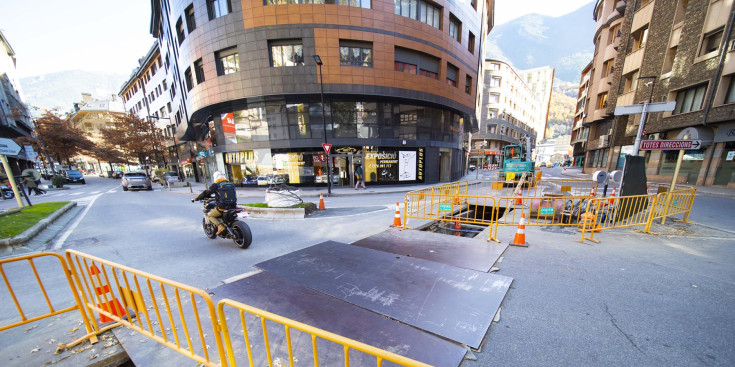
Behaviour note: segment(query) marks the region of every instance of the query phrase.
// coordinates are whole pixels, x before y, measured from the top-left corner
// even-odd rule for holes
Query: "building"
[[[525,83],[533,92],[537,98],[541,100],[541,105],[538,112],[540,116],[536,119],[544,126],[531,126],[538,132],[538,141],[546,139],[546,128],[547,124],[553,85],[555,69],[549,66],[544,66],[536,68],[518,71],[519,75]]]
[[[99,100],[93,99],[89,93],[82,93],[82,102],[74,104],[74,110],[69,118],[69,120],[74,128],[81,130],[87,138],[98,145],[102,140],[100,133],[101,130],[110,127],[115,123],[116,117],[124,115],[125,111],[122,101],[115,95],[111,95],[110,100]],[[80,155],[75,158],[78,169],[89,170],[102,170],[99,160],[96,158],[84,155]]]
[[[592,65],[591,61],[583,70],[581,75],[578,94],[573,123],[570,143],[572,146],[572,156],[573,158],[572,165],[578,167],[583,167],[585,161],[587,140],[589,133],[589,126],[584,124],[584,120],[590,99],[589,96],[590,74]]]
[[[534,159],[536,162],[543,163],[554,163],[563,164],[570,158],[571,148],[569,144],[571,136],[569,135],[563,135],[555,138],[547,139],[538,143],[537,144]]]
[[[480,117],[479,131],[471,135],[471,146],[470,163],[482,167],[493,164],[501,164],[502,150],[505,145],[512,144],[526,144],[526,137],[530,137],[532,148],[536,143],[537,137],[541,134],[546,125],[546,114],[542,113],[544,104],[548,107],[548,99],[544,101],[538,98],[520,75],[506,62],[488,59],[484,63],[482,101],[480,109]]]
[[[16,73],[16,59],[14,51],[10,44],[0,30],[0,137],[12,139],[20,137],[32,137],[33,133],[33,125],[27,109],[23,101],[23,95],[19,79]],[[34,166],[35,154],[32,150],[27,152],[25,146],[17,156],[7,156],[8,161],[15,174],[19,175],[22,170]]]
[[[685,151],[677,183],[709,185],[735,186],[735,133],[735,64],[733,42],[734,0],[650,0],[646,1],[627,2],[620,29],[622,35],[617,49],[626,51],[616,58],[611,75],[609,101],[604,108],[604,114],[612,115],[616,106],[639,104],[648,99],[655,102],[676,101],[676,106],[673,112],[650,113],[644,127],[643,139],[678,139],[685,138],[702,140],[702,148]],[[632,153],[641,115],[618,116],[610,126],[610,146],[605,150],[607,159],[600,159],[600,167],[610,170],[622,168],[625,155]],[[646,157],[648,179],[666,182],[672,180],[679,151],[652,150],[638,152]],[[592,156],[589,150],[592,142],[600,138],[602,131],[591,128],[588,141],[587,164]]]
[[[238,182],[261,175],[283,174],[291,184],[317,185],[326,183],[328,163],[321,144],[331,144],[332,181],[338,185],[352,185],[355,166],[363,165],[367,184],[430,183],[459,179],[465,171],[466,155],[462,145],[464,133],[478,129],[475,114],[479,70],[481,66],[484,40],[492,25],[493,0],[479,2],[358,0],[350,2],[319,1],[256,1],[198,0],[190,1],[153,1],[151,32],[158,40],[161,54],[171,62],[171,87],[179,90],[181,103],[171,109],[182,116],[177,125],[177,138],[197,143],[194,158],[201,157],[205,172],[219,169]]]
[[[168,165],[168,169],[178,171],[180,166],[186,166],[189,171],[189,175],[193,175],[190,162],[179,163],[180,157],[185,151],[188,157],[189,150],[185,142],[180,142],[177,138],[175,132],[177,124],[181,123],[180,113],[176,115],[172,113],[179,100],[176,96],[175,88],[171,84],[172,78],[170,74],[170,62],[167,56],[162,55],[159,42],[155,42],[145,56],[139,60],[139,65],[134,69],[129,78],[122,86],[118,93],[124,104],[126,113],[134,115],[143,120],[150,120],[155,128],[160,131],[167,149],[165,156],[160,159],[159,165]]]

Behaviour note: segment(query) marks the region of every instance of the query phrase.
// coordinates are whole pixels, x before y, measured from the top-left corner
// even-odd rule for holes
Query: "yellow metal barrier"
[[[488,226],[490,230],[489,239],[494,238],[492,225],[496,216],[496,201],[494,197],[488,196],[460,195],[446,195],[442,193],[433,193],[420,190],[416,192],[410,192],[406,194],[404,202],[403,223],[403,229],[409,229],[409,218],[418,219]]]
[[[497,202],[495,225],[494,233],[497,235],[499,226],[518,226],[520,222],[522,215],[525,215],[526,221],[526,226],[577,226],[582,215],[586,212],[587,202],[591,199],[587,197],[573,196],[515,197],[500,197]]]
[[[276,338],[281,341],[285,340],[289,365],[293,367],[297,361],[301,365],[320,366],[320,355],[318,345],[323,349],[340,349],[343,353],[341,358],[333,354],[329,355],[327,361],[322,360],[325,365],[337,365],[341,359],[343,366],[350,366],[351,359],[356,358],[354,351],[360,352],[374,359],[376,366],[382,366],[384,361],[391,362],[401,366],[430,366],[424,363],[390,352],[323,330],[250,306],[228,299],[218,302],[217,311],[221,323],[229,366],[237,367],[237,357],[246,358],[250,367],[267,365],[273,367],[274,363],[272,349],[269,341]],[[241,327],[239,331],[242,335],[246,355],[237,355],[227,322],[228,318],[225,312],[225,306],[231,307],[238,313]],[[304,344],[306,339],[310,340],[312,346],[311,355],[294,356],[293,344]],[[273,336],[274,328],[269,331],[267,321],[279,325],[277,338]],[[293,335],[297,332],[303,333],[303,337],[296,337],[300,342],[292,343]],[[326,345],[318,343],[320,339],[335,343],[332,345]],[[262,345],[256,343],[255,335],[259,335],[263,341]],[[248,328],[247,315],[253,316],[249,323],[254,327]],[[286,365],[280,359],[278,365]]]
[[[596,181],[588,180],[544,180],[540,181],[537,181],[532,193],[528,195],[539,197],[547,195],[555,195],[568,197],[572,196],[577,197],[581,197],[590,196],[590,193],[597,190],[598,185]]]
[[[98,313],[101,319],[115,320],[114,326],[121,324],[150,338],[206,366],[218,366],[217,361],[209,355],[208,346],[213,341],[216,346],[220,363],[226,365],[224,352],[214,304],[209,295],[202,290],[109,261],[73,250],[67,250],[66,255],[70,268],[90,317],[97,328],[97,322],[94,318],[94,312]],[[209,325],[205,325],[200,318],[200,311],[206,314]],[[210,329],[209,335],[205,335],[204,328]],[[185,307],[186,302],[191,304]]]
[[[679,188],[678,186],[674,191],[668,191],[658,194],[658,204],[656,207],[652,220],[661,219],[661,225],[665,224],[666,218],[675,215],[684,214],[682,221],[688,223],[689,221],[689,217],[696,193],[696,188],[690,187],[683,187]]]
[[[88,335],[67,344],[68,348],[87,339],[92,343],[96,343],[98,339],[82,306],[77,290],[68,270],[67,263],[61,255],[54,253],[39,253],[0,260],[0,271],[9,294],[18,312],[20,320],[4,325],[0,325],[0,331],[26,324],[74,310],[79,310]],[[45,266],[54,266],[39,259],[41,259],[52,258],[58,260],[58,264],[65,276],[70,290],[75,301],[74,305],[58,309],[54,305],[40,276],[35,261],[43,262]],[[12,266],[9,264],[23,262],[25,259],[30,269],[33,274],[39,289],[34,290],[25,284],[20,293],[16,292],[5,271],[5,266]],[[23,299],[28,308],[33,308],[33,312],[38,314],[29,317],[23,309],[19,297]],[[13,268],[10,274],[18,276],[22,274],[23,268]],[[48,310],[42,310],[44,302]]]
[[[598,243],[600,242],[594,238],[594,233],[604,230],[637,226],[645,226],[644,232],[650,231],[650,224],[659,202],[659,195],[649,195],[627,196],[611,198],[594,198],[588,201],[585,211],[592,214],[591,220],[580,225],[582,234],[581,241],[589,240]],[[589,237],[585,236],[589,233]]]

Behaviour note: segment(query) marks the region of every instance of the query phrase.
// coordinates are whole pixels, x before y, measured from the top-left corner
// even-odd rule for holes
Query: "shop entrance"
[[[333,162],[332,172],[333,174],[333,185],[338,186],[349,186],[354,185],[353,179],[354,165],[354,156],[351,154],[332,154]]]

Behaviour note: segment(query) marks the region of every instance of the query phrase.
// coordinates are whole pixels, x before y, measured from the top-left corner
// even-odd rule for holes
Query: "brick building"
[[[585,170],[590,171],[601,168],[611,170],[622,168],[623,157],[632,151],[641,115],[613,116],[614,107],[641,103],[649,99],[655,102],[676,101],[675,111],[650,114],[644,127],[644,139],[669,139],[685,138],[702,140],[704,149],[686,150],[678,182],[703,185],[735,186],[735,51],[733,42],[735,9],[732,0],[641,0],[626,2],[620,30],[624,37],[619,37],[618,50],[609,78],[609,91],[603,111],[610,121],[609,132],[591,125],[587,146]],[[640,151],[646,157],[648,178],[652,180],[671,181],[678,151]],[[599,146],[592,147],[594,141],[600,141],[604,132],[611,135],[609,147]],[[599,160],[599,165],[594,164],[591,158],[601,154],[593,154],[595,149],[606,151],[607,159]],[[598,4],[606,5],[606,1],[600,0]]]

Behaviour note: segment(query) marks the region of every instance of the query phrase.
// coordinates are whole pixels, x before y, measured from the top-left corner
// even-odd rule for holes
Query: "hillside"
[[[81,92],[91,93],[93,98],[102,99],[110,99],[113,94],[117,95],[123,83],[128,79],[129,75],[123,74],[106,74],[89,72],[78,70],[72,70],[41,75],[37,76],[21,78],[20,82],[25,98],[26,104],[46,109],[59,108],[62,112],[73,108],[73,103],[81,100]]]
[[[552,17],[535,14],[527,15],[493,28],[488,37],[486,57],[508,61],[515,67],[519,69],[527,69],[549,65],[555,68],[555,76],[563,81],[574,82],[579,80],[580,71],[592,60],[594,50],[592,40],[594,33],[595,23],[592,18],[594,0],[574,12],[558,17]]]
[[[571,134],[571,130],[574,114],[574,110],[576,106],[576,97],[571,97],[556,90],[556,87],[551,97],[547,127],[546,138],[554,138],[563,135]]]

